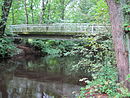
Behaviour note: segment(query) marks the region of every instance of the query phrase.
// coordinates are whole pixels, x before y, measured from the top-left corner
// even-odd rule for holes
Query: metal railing
[[[56,32],[54,33],[59,32],[57,33],[63,32],[68,34],[71,33],[71,34],[74,33],[88,33],[86,32],[91,33],[95,33],[110,32],[111,30],[111,29],[109,25],[103,25],[84,23],[56,23],[52,24],[27,24],[11,25],[9,27],[11,32],[15,33],[19,33],[22,34],[24,32],[36,32],[34,33],[39,32],[44,32],[42,33],[47,32],[45,33],[50,32]]]

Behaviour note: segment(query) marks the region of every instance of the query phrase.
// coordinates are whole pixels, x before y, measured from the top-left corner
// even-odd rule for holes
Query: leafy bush
[[[111,35],[107,34],[90,34],[92,35],[87,35],[89,36],[85,39],[85,43],[83,47],[81,49],[80,47],[80,51],[77,52],[81,54],[85,57],[76,65],[75,64],[75,68],[73,68],[73,71],[82,72],[85,76],[85,74],[90,76],[88,77],[92,77],[92,80],[91,80],[88,78],[80,79],[86,83],[86,87],[82,88],[81,87],[81,92],[80,94],[81,98],[84,98],[97,95],[100,94],[104,94],[111,97],[115,97],[116,96],[117,98],[122,97],[129,96],[128,90],[120,86],[117,82],[117,72],[115,64],[115,58],[113,49],[111,48],[112,46]],[[120,94],[118,91],[118,90],[122,92]],[[77,48],[78,50],[79,50],[79,48]],[[75,70],[76,69],[78,70]]]
[[[35,39],[37,40],[33,40],[29,41],[29,45],[30,43],[36,50],[40,50],[42,54],[53,55],[60,55],[61,56],[65,54],[63,53],[67,53],[66,52],[71,50],[72,46],[74,46],[75,43],[73,41],[69,41],[55,40],[45,40]]]
[[[90,87],[94,87],[94,89],[91,89],[91,91],[92,93],[90,94],[94,94],[95,92],[105,94],[103,93],[113,96],[116,92],[117,87],[116,84],[117,76],[115,68],[112,67],[114,66],[109,65],[105,66],[101,67],[101,68],[98,72],[98,73],[93,75],[94,79],[94,80],[91,81],[87,80],[85,81],[87,84],[85,88],[81,88],[86,90],[83,92],[82,90],[81,92],[81,96],[84,96],[86,92],[86,97],[87,95],[87,91],[88,93],[87,89],[92,88]]]
[[[107,66],[103,66],[96,75],[96,76],[93,77],[97,77],[92,81],[86,80],[85,82],[87,83],[86,87],[82,88],[81,89],[80,96],[82,97],[95,96],[93,95],[103,94],[108,95],[110,97],[120,98],[124,97],[122,98],[126,97],[130,97],[130,92],[129,94],[128,89],[124,88],[126,87],[121,86],[121,83],[117,83],[117,72],[116,68],[111,65],[105,65]]]
[[[0,38],[0,57],[5,58],[6,57],[13,56],[16,48],[13,43],[11,39],[7,38]]]
[[[98,72],[102,66],[106,65],[108,62],[108,60],[110,64],[113,65],[115,64],[115,59],[113,58],[115,58],[113,49],[110,47],[112,47],[112,43],[110,34],[91,34],[87,36],[81,44],[80,46],[76,46],[71,50],[70,55],[74,55],[76,54],[81,55],[82,59],[79,62],[79,63],[73,66],[72,69],[73,72],[81,73],[86,76],[86,74],[91,77],[91,75]]]

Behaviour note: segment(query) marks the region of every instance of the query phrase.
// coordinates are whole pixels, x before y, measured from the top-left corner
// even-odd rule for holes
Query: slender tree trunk
[[[34,25],[34,18],[33,7],[33,2],[34,4],[33,0],[31,0],[31,7],[30,5],[31,9],[31,12],[32,16],[31,14],[32,18],[32,22]]]
[[[50,14],[51,6],[49,2],[48,8],[48,12],[47,19],[48,19],[47,23],[50,23]]]
[[[46,1],[42,0],[42,10],[40,14],[40,19],[39,23],[42,24],[43,22],[43,18],[44,14],[45,6],[44,2]]]
[[[27,4],[27,0],[24,0],[24,5],[25,11],[26,23],[26,24],[30,23],[28,21],[28,17]]]
[[[12,6],[11,10],[12,14],[12,24],[15,24],[15,20],[14,13],[14,8]]]
[[[120,4],[115,2],[115,0],[106,0],[106,1],[108,5],[110,14],[110,18],[112,29],[112,35],[114,46],[115,51],[116,55],[117,69],[118,67],[119,82],[120,82],[125,80],[127,75],[128,75],[129,71],[128,58],[128,52],[125,45],[124,35],[123,26],[123,13],[121,11],[121,6]],[[129,88],[130,83],[127,80],[124,84],[125,86]]]
[[[66,6],[73,0],[68,0],[66,3],[66,0],[60,0],[61,4],[61,19],[64,20],[65,18],[65,12]]]
[[[65,12],[65,0],[61,0],[62,9],[61,18],[63,20],[64,20]]]
[[[0,23],[0,35],[3,35],[6,27],[7,20],[9,13],[12,3],[12,0],[4,0],[4,3],[2,7],[2,12],[1,19],[2,19]]]

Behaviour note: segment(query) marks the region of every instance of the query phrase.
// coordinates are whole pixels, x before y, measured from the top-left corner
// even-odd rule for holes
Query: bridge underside
[[[54,40],[52,39],[56,40],[54,39],[65,40],[80,40],[78,39],[82,37],[86,35],[85,34],[84,32],[14,32],[13,33],[18,35],[14,37],[20,38],[23,37],[21,38],[26,38],[41,39],[51,39]]]
[[[36,24],[38,25],[34,24],[28,24],[16,25],[12,25],[10,26],[10,30],[11,32],[16,34],[20,37],[27,38],[31,37],[32,38],[38,38],[42,39],[40,38],[47,39],[78,39],[80,37],[84,36],[88,33],[90,33],[109,32],[107,31],[111,28],[109,26],[105,26],[93,25],[89,25],[86,23],[56,23],[52,24]]]
[[[86,35],[62,35],[48,34],[17,34],[19,35],[13,37],[18,38],[22,38],[20,37],[24,38],[28,38],[39,39],[45,39],[58,40],[56,39],[61,40],[78,40],[82,37]]]

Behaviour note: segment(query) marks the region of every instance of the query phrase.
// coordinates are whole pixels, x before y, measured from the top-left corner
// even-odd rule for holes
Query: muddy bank
[[[10,57],[10,59],[19,59],[23,58],[28,59],[34,59],[34,56],[44,56],[46,55],[41,54],[41,52],[37,50],[33,49],[33,47],[29,47],[25,45],[19,45],[17,46],[18,50],[17,48],[16,53],[14,56]]]
[[[17,48],[22,51],[18,54],[23,55],[37,55],[41,56],[42,55],[40,51],[33,48],[34,47],[29,47],[25,45],[18,45]]]

